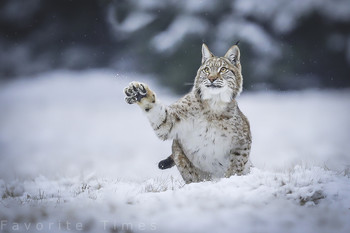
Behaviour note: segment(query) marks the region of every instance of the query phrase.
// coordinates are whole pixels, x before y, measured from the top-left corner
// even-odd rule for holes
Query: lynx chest
[[[200,116],[198,118],[185,120],[180,123],[177,128],[177,138],[180,142],[183,148],[182,148],[185,154],[192,163],[193,165],[202,170],[211,173],[215,177],[222,177],[229,166],[229,154],[231,149],[235,147],[236,129],[235,130],[234,118],[220,118]]]

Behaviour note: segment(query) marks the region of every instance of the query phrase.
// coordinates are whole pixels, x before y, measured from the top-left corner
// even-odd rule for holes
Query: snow
[[[231,4],[238,14],[245,16],[252,16],[264,21],[270,21],[276,31],[282,34],[287,33],[294,29],[295,26],[300,23],[300,19],[304,17],[312,12],[316,12],[332,21],[341,22],[349,20],[350,14],[350,6],[348,0],[338,0],[336,5],[334,1],[328,0],[318,1],[320,0],[303,0],[291,1],[285,0],[277,1],[269,0],[264,2],[264,4],[257,0],[248,1],[238,0]]]
[[[166,30],[158,34],[153,38],[151,42],[154,48],[159,52],[170,51],[170,52],[174,51],[178,44],[184,40],[186,36],[198,34],[199,35],[204,34],[208,27],[208,23],[199,17],[187,15],[180,15],[176,17],[176,18]]]
[[[268,56],[273,58],[280,57],[280,50],[278,49],[277,42],[267,33],[259,26],[243,19],[238,18],[233,16],[229,16],[224,18],[220,23],[215,34],[216,34],[218,38],[222,45],[223,48],[225,43],[226,44],[232,43],[232,38],[237,38],[237,35],[239,35],[238,39],[239,38],[252,44],[252,45],[257,52],[264,56]]]
[[[184,0],[186,1],[182,1],[181,5],[183,9],[181,10],[184,11],[185,11],[189,13],[199,13],[203,12],[208,13],[206,12],[211,12],[217,9],[217,8],[220,3],[214,1],[208,0]]]
[[[243,92],[239,99],[240,108],[249,118],[253,135],[251,159],[255,166],[250,174],[200,183],[185,185],[175,168],[162,171],[157,168],[157,162],[169,156],[171,142],[163,142],[157,139],[141,110],[124,102],[123,88],[132,80],[147,82],[162,101],[169,104],[179,98],[150,78],[136,74],[120,74],[107,70],[91,70],[82,72],[60,71],[4,83],[0,86],[0,232],[194,232],[350,232],[350,158],[349,153],[350,125],[348,120],[350,116],[350,90],[310,90],[294,92]]]
[[[149,13],[141,12],[132,12],[124,19],[122,23],[119,23],[114,20],[109,19],[109,21],[115,30],[119,32],[120,31],[124,33],[131,33],[136,31],[146,26],[154,20],[155,16]],[[110,10],[110,17],[113,17],[112,12],[114,12]]]

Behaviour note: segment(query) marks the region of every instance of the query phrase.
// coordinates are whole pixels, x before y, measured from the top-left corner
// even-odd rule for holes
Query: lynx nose
[[[218,77],[214,75],[210,75],[208,78],[211,83],[213,83],[217,78]]]

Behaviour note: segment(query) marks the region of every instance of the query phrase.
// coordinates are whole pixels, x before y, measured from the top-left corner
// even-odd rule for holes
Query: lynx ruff
[[[202,60],[195,79],[192,91],[170,106],[163,105],[157,98],[154,92],[145,84],[137,82],[132,82],[124,89],[126,102],[130,104],[137,103],[145,113],[152,127],[159,138],[163,140],[173,139],[172,154],[166,159],[159,162],[159,168],[164,169],[176,166],[186,183],[197,182],[236,175],[242,175],[248,173],[252,165],[249,160],[249,156],[252,142],[249,122],[238,106],[236,98],[242,90],[242,79],[240,59],[240,51],[237,45],[232,46],[223,57],[217,57],[213,55],[205,44],[202,44]]]

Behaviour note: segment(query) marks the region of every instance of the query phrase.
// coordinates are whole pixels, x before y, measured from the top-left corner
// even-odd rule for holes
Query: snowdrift
[[[239,99],[240,107],[250,120],[253,137],[251,159],[255,167],[249,175],[185,185],[175,168],[162,171],[157,168],[157,163],[171,153],[171,142],[163,142],[157,139],[142,112],[135,106],[126,105],[122,89],[132,80],[147,82],[163,102],[170,104],[179,97],[154,82],[152,78],[133,74],[119,74],[106,70],[92,70],[84,72],[60,71],[2,84],[0,88],[0,212],[1,232],[252,232],[350,232],[350,122],[350,90],[311,90],[295,92],[244,92]]]

